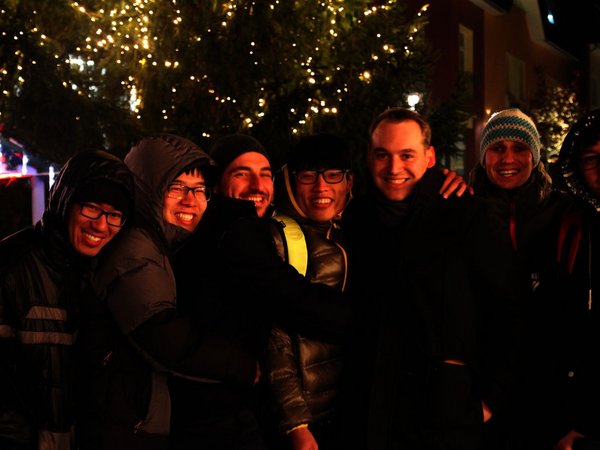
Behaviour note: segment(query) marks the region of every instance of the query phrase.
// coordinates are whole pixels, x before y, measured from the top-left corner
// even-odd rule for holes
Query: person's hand
[[[482,401],[483,418],[483,422],[485,423],[489,421],[492,417],[492,412],[486,404]]]
[[[254,385],[258,384],[260,380],[261,374],[260,365],[258,361],[256,363],[256,370],[254,382]]]
[[[463,178],[454,171],[444,168],[442,172],[446,177],[442,186],[439,192],[444,198],[449,198],[449,196],[453,194],[458,197],[460,197],[467,191],[472,195],[474,192],[472,188],[465,182]]]
[[[556,443],[553,450],[572,450],[574,441],[577,438],[581,438],[585,436],[575,430],[571,430]]]
[[[309,427],[302,427],[291,431],[289,435],[291,439],[291,446],[292,450],[318,450],[318,445],[314,437],[308,428]]]

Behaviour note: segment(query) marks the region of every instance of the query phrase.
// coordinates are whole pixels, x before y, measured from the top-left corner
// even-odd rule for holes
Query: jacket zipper
[[[510,204],[509,227],[510,235],[514,250],[516,251],[517,249],[516,230],[516,206],[514,201],[511,201]]]

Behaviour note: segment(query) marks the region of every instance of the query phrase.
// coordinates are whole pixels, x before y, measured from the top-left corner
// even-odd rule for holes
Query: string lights
[[[268,115],[270,106],[291,91],[303,92],[304,97],[287,110],[291,121],[290,132],[299,133],[309,130],[318,116],[335,116],[343,110],[345,98],[357,83],[370,86],[386,67],[398,65],[401,57],[411,57],[412,49],[422,32],[428,5],[423,6],[412,23],[402,28],[398,26],[376,32],[386,20],[398,22],[398,12],[403,10],[402,0],[389,0],[373,5],[371,1],[322,0],[307,2],[272,1],[266,4],[248,0],[213,1],[213,6],[195,6],[204,10],[197,16],[189,14],[190,5],[179,0],[123,0],[102,2],[107,7],[95,9],[96,2],[80,0],[69,2],[78,28],[86,31],[65,55],[65,47],[42,26],[43,20],[34,10],[27,22],[31,28],[8,35],[6,30],[0,32],[1,38],[19,41],[25,38],[51,53],[57,68],[69,76],[61,84],[83,96],[96,97],[102,94],[104,80],[118,80],[110,86],[120,86],[124,106],[139,120],[143,120],[152,93],[147,88],[160,71],[166,85],[161,87],[167,104],[155,106],[156,113],[165,124],[174,119],[178,106],[194,92],[211,99],[215,106],[237,110],[241,128],[253,128]],[[243,67],[231,67],[243,85],[251,87],[242,92],[234,82],[222,83],[220,78],[232,79],[232,74],[216,73],[209,57],[211,46],[220,45],[237,34],[240,21],[260,17],[260,24],[271,24],[266,38],[257,30],[246,30],[235,43],[235,49],[247,58]],[[0,62],[0,83],[2,96],[16,95],[28,78],[22,74],[24,60],[30,57],[18,48],[14,54],[18,64],[11,68],[10,79],[18,81],[10,89],[4,81],[9,75],[9,68]],[[299,17],[306,13],[306,23],[285,23],[285,17],[293,12]],[[376,41],[377,45],[352,46],[362,40]],[[196,131],[204,137],[211,136],[209,128]],[[0,15],[8,14],[4,7]]]

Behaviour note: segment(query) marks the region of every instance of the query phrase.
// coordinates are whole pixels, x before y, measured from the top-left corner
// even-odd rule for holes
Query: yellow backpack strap
[[[274,219],[281,223],[285,239],[285,243],[287,250],[287,262],[295,268],[301,275],[305,276],[307,271],[308,261],[308,253],[306,241],[304,234],[299,224],[291,217],[285,215],[275,214]]]

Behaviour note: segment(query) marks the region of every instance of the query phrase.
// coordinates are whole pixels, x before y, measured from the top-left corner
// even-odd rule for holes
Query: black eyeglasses
[[[308,185],[316,183],[319,175],[322,175],[325,182],[329,184],[336,184],[341,182],[349,171],[350,170],[328,169],[326,170],[305,170],[293,172],[294,175],[299,183]]]
[[[591,155],[584,156],[579,160],[579,164],[582,170],[586,171],[596,169],[600,164],[600,154],[595,154]]]
[[[91,219],[96,220],[105,215],[106,217],[106,221],[109,225],[117,227],[122,227],[125,223],[125,217],[123,214],[116,212],[109,212],[102,209],[95,205],[88,203],[81,202],[80,205],[81,210],[80,211],[81,215],[87,218]]]
[[[209,201],[211,196],[211,192],[206,186],[190,187],[183,184],[171,184],[167,190],[167,196],[170,198],[180,200],[187,196],[190,191],[192,192],[197,201]]]

